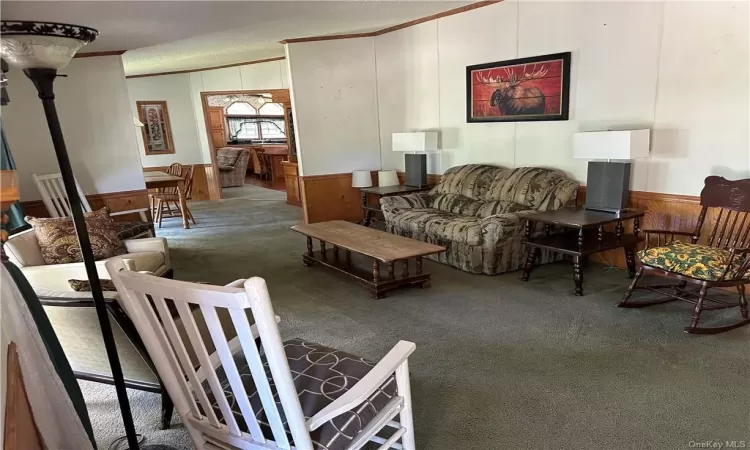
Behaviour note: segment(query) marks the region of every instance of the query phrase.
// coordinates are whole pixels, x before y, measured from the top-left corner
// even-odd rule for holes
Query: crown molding
[[[256,64],[275,61],[286,60],[284,56],[276,57],[242,62],[209,67],[174,71],[131,75],[126,76],[127,79],[168,75],[190,73],[211,70],[234,67],[238,66]]]
[[[502,0],[491,0],[487,1],[481,1],[468,5],[456,8],[399,24],[379,30],[369,32],[322,36],[315,36],[299,38],[291,38],[280,41],[281,44],[286,44],[306,42],[334,40],[358,38],[373,37],[396,31],[423,23],[430,21],[488,6],[504,1]]]

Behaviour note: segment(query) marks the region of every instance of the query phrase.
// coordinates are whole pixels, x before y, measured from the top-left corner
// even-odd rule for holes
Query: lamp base
[[[427,186],[426,154],[405,154],[405,185],[412,187],[419,187],[419,188]]]
[[[585,209],[616,213],[625,211],[627,208],[629,193],[630,173],[631,162],[613,162],[591,161],[588,164]]]

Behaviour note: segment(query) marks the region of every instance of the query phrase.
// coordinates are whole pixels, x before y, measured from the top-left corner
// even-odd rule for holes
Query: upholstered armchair
[[[247,149],[231,147],[222,147],[217,150],[217,163],[220,174],[222,187],[232,187],[244,185],[250,154]]]

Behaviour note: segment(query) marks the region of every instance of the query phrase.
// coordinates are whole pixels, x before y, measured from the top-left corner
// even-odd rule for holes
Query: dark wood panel
[[[359,189],[351,187],[352,178],[351,173],[308,176],[300,176],[301,193],[305,219],[305,223],[312,223],[331,220],[345,220],[353,222],[360,222],[363,218]]]
[[[285,182],[287,197],[287,203],[296,206],[302,206],[300,190],[300,183],[298,173],[298,164],[293,162],[284,161],[281,164]]]

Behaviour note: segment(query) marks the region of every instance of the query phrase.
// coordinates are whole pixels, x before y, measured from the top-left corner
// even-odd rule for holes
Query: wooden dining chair
[[[157,194],[177,194],[177,187],[166,187],[157,189],[156,192],[149,193],[149,201],[152,214],[155,223],[157,217],[156,200],[154,196]],[[181,163],[172,163],[166,171],[167,174],[177,176],[181,176],[182,171],[183,169]],[[171,216],[171,210],[170,213]]]
[[[173,192],[169,192],[153,194],[152,197],[155,204],[155,214],[154,219],[160,229],[166,208],[169,217],[178,216],[182,216],[182,212],[179,201],[179,195],[175,188],[170,188]],[[175,175],[185,178],[185,199],[191,198],[193,185],[194,165],[181,166],[181,172]],[[185,215],[195,224],[197,223],[188,206],[186,205]],[[174,213],[170,204],[174,205],[175,208]]]
[[[685,328],[685,332],[699,334],[715,334],[750,324],[745,289],[750,280],[750,179],[730,181],[718,176],[708,176],[700,196],[701,209],[695,229],[691,231],[643,230],[646,235],[646,248],[638,252],[639,268],[633,281],[619,307],[637,308],[679,300],[685,301],[695,305],[690,326]],[[740,320],[724,326],[712,327],[698,326],[703,311],[723,309],[739,306]],[[735,302],[729,302],[721,298],[708,296],[708,291],[713,288],[735,288],[739,299]],[[679,281],[677,284],[655,285],[638,285],[644,273]],[[658,293],[662,297],[652,300],[630,300],[635,289],[643,289]],[[713,220],[709,238],[705,241],[701,239],[704,226],[708,229],[707,217]],[[689,290],[688,283],[696,287]]]
[[[120,300],[139,332],[196,449],[236,448],[241,449],[356,450],[373,441],[379,450],[394,449],[415,450],[408,358],[415,349],[415,344],[400,340],[377,365],[354,355],[302,339],[282,340],[265,280],[257,277],[238,281],[224,287],[170,280],[126,270],[122,258],[112,258],[106,265],[120,296]],[[191,314],[191,306],[197,306],[201,311],[210,335],[206,343],[201,337]],[[228,340],[217,317],[226,311],[231,318],[237,337]],[[180,336],[167,302],[173,304],[188,337]],[[201,364],[196,368],[189,357],[191,351]],[[212,355],[206,350],[207,343],[217,349]],[[251,327],[248,317],[256,323]]]

